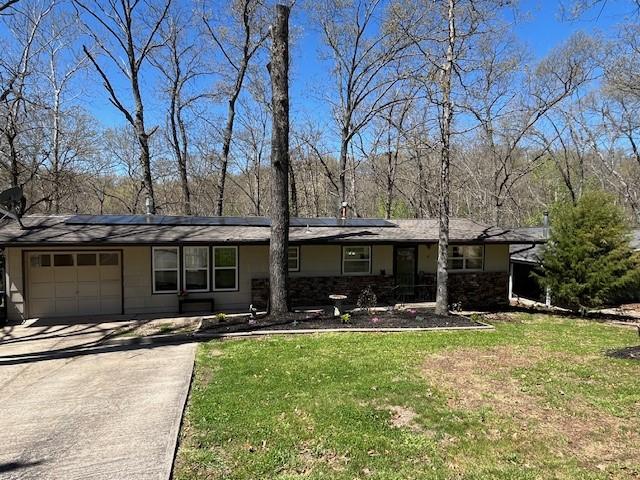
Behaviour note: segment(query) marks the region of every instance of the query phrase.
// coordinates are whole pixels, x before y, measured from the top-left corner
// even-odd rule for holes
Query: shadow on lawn
[[[624,359],[628,359],[640,361],[640,345],[636,346],[626,347],[625,348],[608,350],[605,355],[612,358]]]

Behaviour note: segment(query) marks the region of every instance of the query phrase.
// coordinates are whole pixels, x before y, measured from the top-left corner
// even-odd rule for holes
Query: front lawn
[[[574,478],[631,479],[640,477],[640,361],[608,357],[607,351],[639,344],[635,330],[584,321],[521,314],[512,316],[510,322],[494,322],[497,331],[478,331],[378,334],[361,333],[325,334],[208,342],[199,347],[194,380],[181,436],[174,474],[175,479],[454,479],[523,479]]]

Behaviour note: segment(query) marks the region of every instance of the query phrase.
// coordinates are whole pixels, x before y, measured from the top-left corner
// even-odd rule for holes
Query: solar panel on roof
[[[368,227],[396,227],[397,225],[392,222],[383,219],[355,218],[341,219],[326,217],[319,218],[291,218],[290,225],[296,227]]]
[[[270,220],[265,217],[221,217],[187,216],[143,215],[76,215],[66,220],[65,224],[76,225],[150,225],[195,226],[245,226],[266,227],[270,226]],[[353,218],[345,219],[327,218],[299,218],[295,217],[290,219],[290,226],[296,227],[397,227],[394,223],[381,219]]]

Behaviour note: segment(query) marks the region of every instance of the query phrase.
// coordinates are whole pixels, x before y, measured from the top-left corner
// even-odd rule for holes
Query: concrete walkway
[[[196,346],[192,343],[165,345],[102,345],[102,341],[116,330],[131,325],[126,322],[76,324],[54,323],[25,326],[4,327],[0,339],[0,479],[169,479],[183,406],[188,392]]]

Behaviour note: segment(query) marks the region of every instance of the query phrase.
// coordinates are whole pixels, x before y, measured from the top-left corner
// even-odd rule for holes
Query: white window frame
[[[454,247],[463,248],[463,257],[452,257],[450,250],[448,253],[448,264],[453,258],[458,259],[462,259],[463,267],[460,269],[454,269],[447,266],[447,270],[453,272],[480,272],[484,270],[485,252],[484,245],[472,244],[468,245],[450,245],[449,248],[451,251]],[[464,251],[465,247],[480,247],[482,252],[480,257],[475,257],[465,256]],[[479,259],[481,260],[481,268],[467,268],[467,261],[472,259],[476,260]]]
[[[211,275],[210,264],[211,263],[210,256],[210,250],[209,246],[194,245],[192,246],[184,246],[182,249],[182,263],[183,283],[182,287],[184,291],[189,292],[195,293],[200,292],[206,292],[210,291],[210,279]],[[186,251],[191,248],[194,249],[202,249],[206,250],[206,259],[207,257],[206,267],[202,268],[192,269],[194,268],[187,268],[187,264],[185,260]],[[187,271],[202,271],[206,271],[206,289],[187,289]]]
[[[223,292],[228,291],[230,292],[239,290],[239,283],[238,246],[225,246],[221,245],[212,247],[212,258],[211,263],[212,267],[213,291]],[[216,270],[230,270],[234,267],[217,267],[215,264],[215,256],[216,249],[234,249],[235,253],[235,288],[217,288],[215,277]]]
[[[177,293],[180,283],[180,254],[179,247],[169,246],[153,246],[152,249],[152,292],[155,294],[164,294]],[[155,250],[175,250],[176,254],[176,262],[177,264],[175,268],[165,269],[161,269],[157,270],[155,264]],[[176,290],[156,290],[156,271],[176,271]]]
[[[296,251],[296,265],[297,265],[295,269],[289,268],[288,271],[291,272],[300,272],[301,268],[300,259],[300,246],[289,246],[288,249],[288,261],[289,259],[289,253],[292,249]]]
[[[351,245],[347,246],[342,246],[342,274],[349,276],[370,275],[372,266],[372,249],[370,245]],[[368,270],[365,272],[346,272],[345,267],[345,262],[353,261],[362,262],[364,260],[360,259],[355,260],[346,258],[346,253],[349,248],[363,248],[367,249],[368,253]]]

